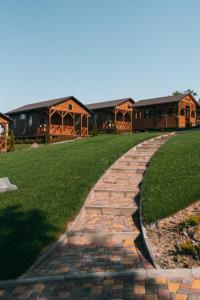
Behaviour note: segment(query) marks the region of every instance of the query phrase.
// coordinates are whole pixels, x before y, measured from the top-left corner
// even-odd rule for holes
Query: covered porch
[[[8,130],[9,122],[11,122],[11,119],[5,115],[1,113],[0,114],[0,152],[4,152],[7,151],[8,141]]]
[[[54,109],[50,108],[46,113],[47,119],[48,119],[47,124],[44,124],[44,123],[40,121],[40,125],[37,129],[37,136],[42,136],[46,135],[55,136],[66,136],[73,137],[80,136],[85,137],[83,136],[88,136],[88,124],[89,114],[85,113],[80,113],[68,111]],[[44,115],[42,119],[46,119]]]

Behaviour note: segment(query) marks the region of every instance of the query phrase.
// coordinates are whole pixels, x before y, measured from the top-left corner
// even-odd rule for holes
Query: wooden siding
[[[0,132],[0,152],[4,152],[7,151],[8,135],[8,128],[9,124],[8,120],[3,118],[3,116],[0,116],[0,128],[1,126],[3,130],[4,131]]]
[[[169,103],[145,106],[135,108],[134,119],[134,129],[137,130],[160,129],[173,128],[184,128],[192,126],[196,126],[196,104],[191,96],[187,96],[178,102]]]

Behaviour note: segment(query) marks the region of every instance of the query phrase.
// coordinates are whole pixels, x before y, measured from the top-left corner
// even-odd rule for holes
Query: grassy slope
[[[141,195],[144,219],[147,224],[168,216],[195,201],[200,199],[200,131],[192,131],[178,134],[170,140],[163,146],[160,149],[153,158],[146,174],[142,189],[142,195]]]
[[[64,229],[68,220],[73,217],[80,209],[90,189],[104,171],[120,156],[130,148],[141,141],[155,136],[155,133],[141,133],[134,135],[106,135],[100,136],[86,140],[82,140],[58,145],[51,145],[37,149],[28,151],[17,151],[13,153],[4,154],[0,155],[0,177],[8,176],[12,182],[18,186],[18,191],[12,193],[0,194],[0,279],[12,278],[19,275],[27,269],[34,261],[44,247],[57,238]]]

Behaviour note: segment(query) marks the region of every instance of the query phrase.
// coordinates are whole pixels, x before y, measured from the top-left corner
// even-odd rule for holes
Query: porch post
[[[49,135],[50,135],[51,127],[51,107],[49,110],[49,127],[48,125],[49,128],[47,130]]]
[[[133,130],[133,110],[130,111],[131,119],[131,133]]]
[[[74,137],[76,135],[75,124],[75,113],[73,113],[73,121],[74,133]]]
[[[4,135],[5,135],[4,139],[5,137],[4,142],[5,140],[4,145],[5,149],[7,149],[7,143],[8,135],[7,126],[8,126],[5,122],[4,127]]]
[[[125,126],[124,121],[125,123],[124,119],[125,111],[123,109],[123,130],[122,130],[124,134],[125,128]]]
[[[82,112],[80,115],[80,134],[82,137]]]
[[[115,131],[117,132],[116,119],[116,108],[114,108],[114,121]]]
[[[62,133],[63,135],[63,131],[64,127],[63,129],[64,124],[63,111],[62,112],[61,116],[62,120]]]
[[[87,136],[89,132],[88,127],[88,114],[87,117],[87,124],[86,122],[87,128]]]

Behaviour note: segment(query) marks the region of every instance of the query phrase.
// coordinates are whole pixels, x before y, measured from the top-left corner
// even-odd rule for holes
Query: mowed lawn
[[[3,154],[0,155],[0,177],[9,177],[12,183],[16,184],[18,188],[16,192],[0,194],[0,279],[7,279],[14,278],[22,274],[36,259],[43,249],[57,238],[64,230],[68,221],[72,219],[78,212],[91,188],[97,180],[112,163],[126,151],[141,141],[154,137],[157,133],[136,133],[138,134],[116,135],[103,135],[92,138],[56,145],[49,145],[36,149]]]
[[[152,159],[144,179],[141,195],[142,205],[142,210],[145,223],[151,223],[168,216],[183,208],[184,208],[195,201],[200,200],[200,131],[197,130],[179,133],[160,148]]]

